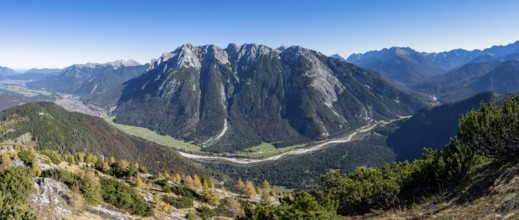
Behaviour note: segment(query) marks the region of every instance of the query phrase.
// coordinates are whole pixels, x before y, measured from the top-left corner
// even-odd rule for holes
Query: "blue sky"
[[[214,44],[224,47],[229,43],[258,43],[273,47],[284,45],[300,45],[330,55],[336,53],[346,57],[350,54],[394,46],[408,46],[421,51],[443,51],[458,48],[477,49],[519,41],[519,1],[430,0],[360,0],[356,1],[342,0],[265,0],[261,1],[245,0],[206,0],[175,1],[154,0],[0,0],[0,65],[18,69],[50,67],[64,67],[75,63],[106,62],[118,59],[133,59],[144,63],[185,43],[197,45]]]

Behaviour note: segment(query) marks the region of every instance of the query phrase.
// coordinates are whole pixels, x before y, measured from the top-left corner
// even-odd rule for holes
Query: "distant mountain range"
[[[410,88],[416,91],[435,95],[443,102],[449,102],[458,101],[484,91],[494,91],[502,94],[511,93],[516,93],[519,89],[519,54],[512,54],[503,57],[493,58],[487,55],[484,59],[480,58],[475,62],[471,62],[460,67],[443,74],[432,77],[415,84],[411,84]]]
[[[430,76],[436,75],[446,71],[446,68],[436,62],[428,56],[426,54],[420,53],[410,48],[393,47],[388,49],[384,49],[380,51],[371,51],[364,54],[354,54],[348,57],[346,61],[354,63],[362,67],[374,70],[380,73],[386,78],[406,84],[412,82],[416,82]]]
[[[0,78],[4,78],[3,77],[15,74],[17,73],[13,70],[9,68],[0,66]]]
[[[57,73],[62,69],[51,69],[47,68],[39,69],[34,68],[26,71],[22,73],[23,72],[17,72],[9,68],[0,66],[0,79],[4,79],[23,80],[37,80]]]
[[[57,73],[61,71],[63,69],[53,68],[33,68],[24,72],[24,74],[48,74]]]
[[[503,46],[495,46],[482,50],[474,50],[470,51],[461,49],[452,50],[447,52],[433,53],[418,52],[410,48],[404,47],[394,47],[377,51],[372,51],[362,54],[353,54],[347,58],[347,61],[358,65],[362,67],[374,70],[380,73],[385,77],[392,80],[406,84],[406,85],[419,82],[427,78],[441,74],[462,66],[470,62],[506,56],[512,54],[519,53],[519,40],[518,42]]]
[[[278,50],[261,45],[249,44],[239,46],[232,44],[224,49],[211,45],[197,47],[187,44],[170,53],[165,53],[157,60],[153,62],[144,74],[127,82],[114,114],[118,123],[128,124],[145,127],[180,138],[194,141],[212,151],[233,151],[266,142],[273,143],[277,146],[283,146],[317,140],[349,131],[367,123],[373,119],[386,119],[400,115],[407,115],[424,106],[423,102],[389,84],[376,73],[302,47],[294,46]]]
[[[68,93],[80,96],[86,101],[94,102],[100,106],[107,107],[115,105],[122,91],[123,82],[142,74],[148,65],[142,65],[135,61],[131,60],[125,61],[119,60],[117,61],[101,64],[90,63],[73,65],[64,69],[58,73],[33,82],[29,82],[27,85],[33,88],[44,88],[53,92]]]

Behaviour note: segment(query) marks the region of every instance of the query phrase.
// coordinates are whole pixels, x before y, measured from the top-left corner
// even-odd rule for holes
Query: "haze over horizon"
[[[335,0],[323,2],[319,1],[217,1],[127,1],[123,3],[115,1],[20,0],[16,1],[0,1],[0,25],[4,28],[0,41],[0,65],[19,70],[34,68],[61,68],[77,63],[97,62],[103,63],[121,59],[133,59],[144,64],[166,52],[186,43],[196,45],[215,44],[224,48],[229,43],[255,43],[275,47],[283,45],[299,45],[331,55],[336,53],[346,57],[353,53],[359,53],[395,46],[407,46],[422,52],[438,52],[461,48],[470,50],[487,48],[493,45],[505,45],[519,40],[519,29],[514,28],[514,22],[519,20],[519,14],[515,12],[519,5],[518,1],[419,1],[343,1]]]

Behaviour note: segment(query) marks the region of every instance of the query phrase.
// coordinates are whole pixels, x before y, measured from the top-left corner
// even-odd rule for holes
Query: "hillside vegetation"
[[[425,148],[421,158],[412,162],[403,162],[387,164],[382,168],[359,167],[355,172],[345,174],[338,171],[331,171],[321,176],[321,184],[316,189],[298,194],[294,197],[304,197],[306,206],[300,206],[297,199],[279,206],[265,206],[246,213],[252,217],[262,216],[263,219],[293,219],[295,213],[301,214],[296,218],[314,218],[317,213],[320,219],[335,219],[334,214],[375,218],[397,218],[401,216],[408,218],[451,218],[455,217],[482,218],[505,218],[514,219],[518,217],[518,200],[517,175],[519,147],[517,140],[519,129],[519,95],[505,99],[503,106],[494,103],[482,104],[480,109],[471,111],[461,118],[457,136],[450,141],[443,151]],[[322,201],[317,204],[310,201]],[[296,211],[286,212],[292,208]]]
[[[40,149],[51,149],[61,153],[90,152],[107,158],[112,156],[118,158],[122,158],[145,165],[152,171],[168,171],[186,173],[196,173],[200,175],[208,175],[213,173],[209,170],[202,167],[187,159],[182,157],[172,149],[128,135],[105,122],[102,118],[95,117],[73,112],[69,112],[53,103],[41,102],[22,105],[0,112],[0,141],[14,140],[20,137],[29,134],[30,139],[24,142],[33,142]]]
[[[146,167],[137,163],[129,163],[127,159],[103,158],[91,153],[82,152],[61,154],[48,149],[39,151],[29,147],[14,144],[0,146],[0,219],[184,219],[209,219],[215,217],[227,219],[245,215],[242,207],[252,207],[256,204],[277,204],[278,196],[272,194],[269,183],[265,181],[256,188],[250,181],[236,193],[228,191],[212,177],[175,173],[159,173],[155,175],[148,173]]]

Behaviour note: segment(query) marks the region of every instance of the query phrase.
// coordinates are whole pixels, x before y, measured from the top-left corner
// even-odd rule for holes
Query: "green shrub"
[[[72,188],[78,187],[80,191],[84,197],[86,202],[92,205],[95,205],[102,202],[101,190],[99,186],[95,184],[95,182],[87,177],[86,178],[82,178],[74,173],[58,169],[49,169],[42,172],[42,177],[52,178],[65,184],[69,187]]]
[[[173,193],[179,196],[188,198],[192,199],[196,199],[198,198],[198,194],[193,190],[187,187],[183,186],[175,186],[177,187],[173,187],[172,190]]]
[[[197,208],[198,214],[202,219],[209,219],[216,216],[221,216],[223,215],[223,211],[218,208],[216,208],[212,209],[206,206],[201,206],[203,207]]]
[[[516,158],[519,154],[519,94],[508,98],[504,102],[502,107],[493,102],[487,103],[481,103],[481,107],[477,111],[473,110],[462,117],[459,123],[459,129],[457,135],[462,145],[467,146],[477,152],[486,156],[496,158]]]
[[[354,214],[367,212],[371,209],[376,208],[376,209],[388,207],[394,204],[398,200],[397,196],[401,190],[396,178],[391,175],[387,175],[380,169],[363,167],[359,167],[356,171],[349,175],[342,174],[338,171],[334,171],[327,173],[321,177],[321,179],[325,193],[335,198],[339,203],[338,214]]]
[[[56,164],[60,164],[62,160],[60,154],[59,156],[56,152],[49,149],[44,149],[46,150],[42,150],[40,153],[47,156],[52,162],[52,163]]]
[[[54,169],[48,169],[42,172],[42,177],[52,178],[58,181],[65,183],[66,185],[70,187],[74,185],[79,185],[79,183],[81,178],[77,175],[71,172],[65,171],[66,170]]]
[[[31,209],[27,209],[25,205],[28,194],[34,190],[33,185],[34,184],[31,173],[29,170],[22,167],[12,167],[0,171],[0,219],[36,219],[36,218]]]
[[[31,165],[35,158],[34,154],[29,150],[23,150],[18,152],[18,157],[26,164]]]
[[[187,212],[186,218],[189,220],[195,220],[195,215],[193,213],[189,212],[188,214]]]
[[[33,181],[31,172],[27,169],[20,167],[11,167],[13,168],[8,168],[0,172],[0,193],[1,191],[4,202],[14,204],[19,204],[18,202],[22,201],[26,195],[34,190],[33,185]]]
[[[406,201],[413,201],[418,197],[436,193],[440,190],[457,184],[474,166],[480,164],[484,161],[482,157],[477,155],[470,149],[460,144],[459,140],[453,138],[450,143],[446,146],[445,151],[436,150],[425,148],[421,158],[410,163],[406,161],[392,164],[387,164],[382,168],[371,168],[361,167],[348,175],[342,174],[338,171],[331,171],[321,176],[322,187],[322,191],[327,195],[339,202],[338,213],[346,215],[367,213],[370,209],[388,209]]]
[[[104,201],[113,205],[119,208],[131,211],[134,214],[144,216],[153,216],[153,211],[151,205],[147,202],[132,188],[116,180],[110,179],[102,179],[101,182],[102,193],[102,197]]]
[[[182,209],[185,208],[189,208],[193,207],[193,199],[189,198],[181,197],[176,197],[164,195],[162,198],[163,201],[175,207],[176,208]]]
[[[88,178],[86,178],[80,181],[80,190],[83,195],[84,195],[85,201],[89,204],[93,205],[97,205],[98,203],[102,202],[103,199],[101,195],[101,191],[98,185],[96,185],[94,181]]]
[[[245,208],[245,215],[242,219],[313,219],[332,220],[341,219],[336,213],[336,202],[326,195],[316,191],[309,191],[296,194],[294,200],[290,202],[284,203],[278,206],[267,204],[258,205],[255,209],[251,209],[251,207],[246,205]]]

